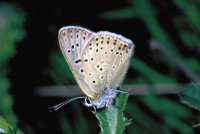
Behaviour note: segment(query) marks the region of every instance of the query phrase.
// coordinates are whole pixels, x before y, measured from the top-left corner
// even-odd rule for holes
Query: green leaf
[[[165,116],[164,118],[164,122],[171,128],[179,132],[181,133],[179,134],[193,134],[193,130],[191,128],[191,126],[190,126],[183,121],[180,120],[176,118],[168,116]]]
[[[185,17],[187,21],[193,29],[200,30],[200,26],[199,24],[200,20],[199,13],[199,8],[194,0],[194,2],[191,2],[187,0],[175,0],[173,1],[177,7],[178,8],[180,9],[185,16]]]
[[[130,67],[134,69],[140,73],[152,83],[173,83],[176,81],[172,78],[171,78],[168,76],[163,75],[158,72],[154,69],[150,67],[142,61],[139,59],[135,57],[132,61],[131,59]]]
[[[182,102],[183,103],[191,107],[200,111],[200,87],[198,86],[188,86],[186,87],[182,90],[181,90],[179,94]]]
[[[14,126],[13,126],[9,123],[3,118],[0,116],[0,134],[5,134],[3,133],[8,134],[23,134],[23,132],[19,130],[19,129]]]
[[[128,98],[129,94],[127,93],[122,93],[117,97],[115,106],[106,108],[106,109],[102,111],[98,111],[96,114],[96,116],[99,121],[101,129],[101,134],[122,134],[124,131],[126,126],[130,125],[131,123],[131,121],[124,117],[123,112],[126,105],[126,102]]]
[[[0,3],[0,42],[0,64],[4,64],[12,57],[16,54],[15,45],[15,43],[22,40],[25,36],[25,30],[23,29],[25,18],[25,16],[23,12],[13,6],[9,4]]]
[[[161,98],[158,97],[153,95],[143,96],[141,99],[152,111],[158,115],[158,114],[163,117],[168,116],[178,118],[185,118],[189,116],[190,116],[190,114],[188,110],[181,105],[169,99]]]
[[[17,117],[13,111],[13,103],[14,103],[12,95],[10,95],[9,91],[9,87],[12,85],[7,77],[8,68],[10,68],[6,65],[10,64],[8,62],[16,53],[16,43],[24,39],[25,35],[25,31],[24,27],[25,17],[24,12],[23,12],[18,8],[11,4],[8,4],[0,2],[0,113],[9,121],[13,123],[11,124],[16,124],[18,123],[18,119]],[[0,118],[0,131],[2,131],[6,130],[6,132],[10,134],[7,129],[3,128],[2,125],[2,121]]]

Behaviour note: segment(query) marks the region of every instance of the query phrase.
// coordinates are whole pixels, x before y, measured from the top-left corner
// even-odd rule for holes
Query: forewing
[[[58,36],[60,47],[65,58],[78,84],[83,91],[87,96],[92,97],[93,95],[93,94],[90,89],[87,85],[83,72],[81,60],[82,53],[86,46],[86,44],[94,34],[92,31],[85,29],[81,27],[72,26],[68,26],[60,29]]]

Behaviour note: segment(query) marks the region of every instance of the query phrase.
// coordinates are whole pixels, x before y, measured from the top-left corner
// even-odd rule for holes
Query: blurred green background
[[[68,95],[53,97],[47,92],[42,95],[34,94],[38,89],[44,86],[50,89],[56,85],[77,85],[75,80],[59,48],[57,36],[58,31],[61,27],[69,25],[76,25],[84,27],[94,31],[108,31],[120,34],[132,40],[136,45],[135,53],[131,60],[131,64],[123,84],[132,86],[137,85],[144,85],[148,84],[148,90],[134,95],[130,96],[125,111],[125,115],[134,122],[126,129],[126,133],[131,134],[198,134],[200,131],[200,104],[200,89],[198,83],[200,80],[200,64],[199,60],[200,56],[200,2],[197,0],[166,0],[162,1],[150,0],[96,0],[80,1],[76,0],[70,1],[52,1],[45,4],[37,1],[20,2],[20,1],[0,1],[0,117],[5,118],[0,120],[0,131],[7,130],[17,133],[16,126],[26,134],[64,134],[73,133],[80,134],[85,133],[89,134],[98,133],[100,129],[94,115],[85,107],[81,105],[80,101],[75,101],[62,108],[62,109],[51,114],[47,108],[60,102],[73,97]],[[164,84],[165,91],[160,88],[156,90],[156,84]],[[9,126],[4,121],[4,119],[9,122]],[[71,88],[66,88],[69,92]]]

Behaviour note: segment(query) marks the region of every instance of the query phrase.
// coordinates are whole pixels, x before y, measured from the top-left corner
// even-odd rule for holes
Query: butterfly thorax
[[[83,104],[88,107],[93,107],[97,108],[97,109],[106,107],[113,106],[113,102],[119,92],[116,90],[116,88],[105,87],[103,91],[96,100],[91,101],[89,98],[89,102],[90,100],[89,104],[85,99],[85,102]]]

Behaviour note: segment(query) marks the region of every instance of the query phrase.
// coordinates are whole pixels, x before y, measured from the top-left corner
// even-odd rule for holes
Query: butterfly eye
[[[91,104],[91,101],[89,97],[85,97],[85,103]]]

